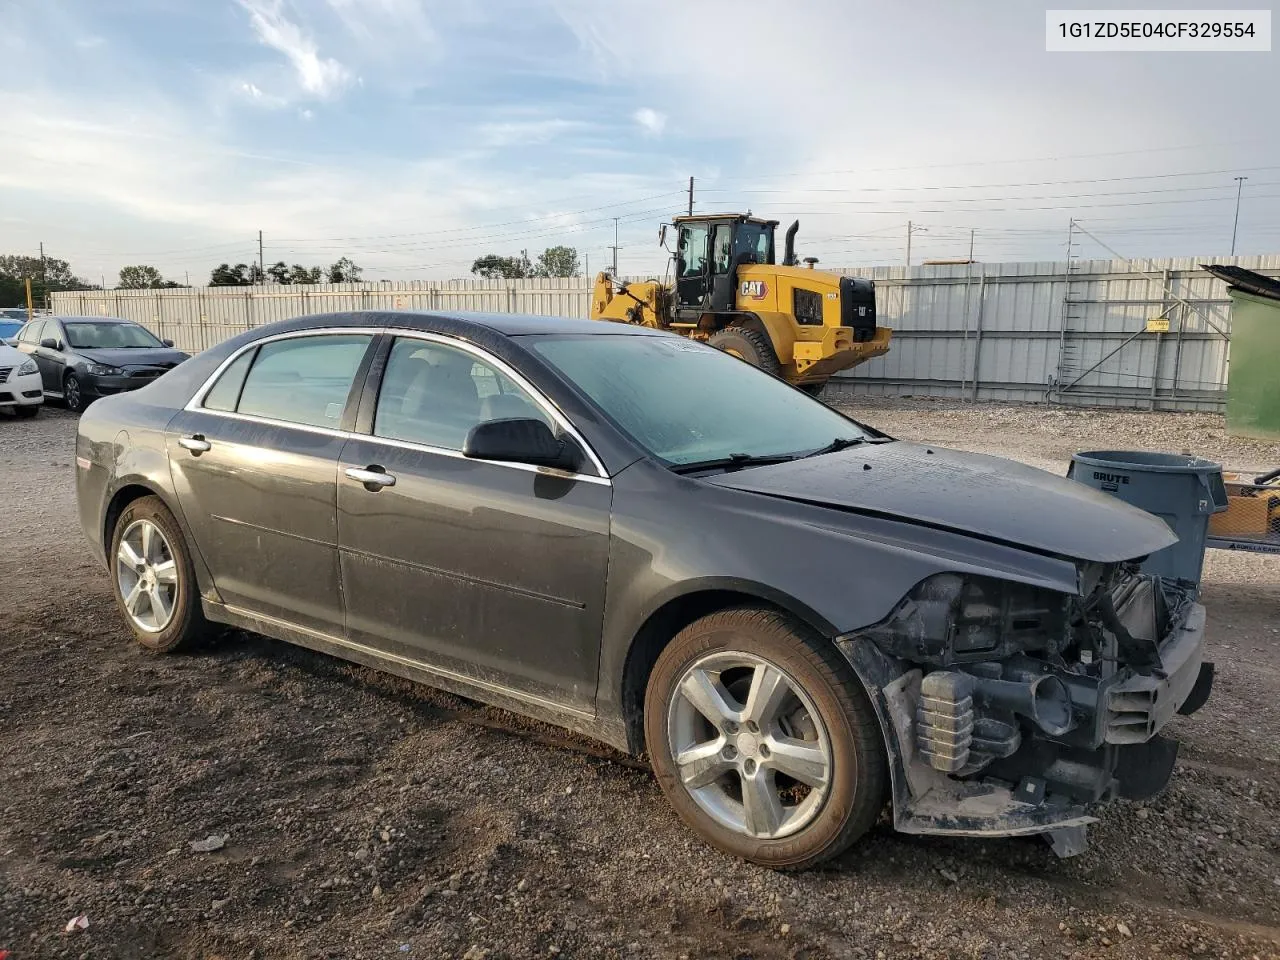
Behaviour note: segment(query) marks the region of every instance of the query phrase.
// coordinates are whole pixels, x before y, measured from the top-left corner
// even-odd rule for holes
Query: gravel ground
[[[90,563],[75,518],[72,473],[74,418],[52,408],[31,422],[0,415],[0,527],[6,534],[0,568],[0,954],[25,957],[188,957],[215,958],[536,957],[913,958],[1280,957],[1280,558],[1210,552],[1204,592],[1219,682],[1206,709],[1173,725],[1185,745],[1170,789],[1150,804],[1116,803],[1105,810],[1085,856],[1059,862],[1038,839],[984,842],[896,836],[885,822],[831,868],[794,876],[763,871],[705,848],[678,823],[643,765],[559,731],[299,649],[232,631],[198,654],[152,659],[132,645],[112,604],[106,575]],[[895,435],[1001,454],[1060,471],[1073,449],[1135,447],[1197,452],[1249,470],[1280,464],[1280,451],[1226,438],[1220,417],[1087,412],[900,401],[857,405],[856,414]],[[69,920],[84,915],[88,928],[65,932]],[[191,848],[212,837],[211,853]]]

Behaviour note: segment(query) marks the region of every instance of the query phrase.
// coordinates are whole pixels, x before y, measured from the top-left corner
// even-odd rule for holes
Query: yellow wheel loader
[[[673,222],[678,241],[673,255],[674,285],[655,280],[625,283],[607,273],[598,273],[592,290],[591,318],[662,328],[707,342],[815,394],[832,375],[889,351],[891,330],[877,326],[874,282],[815,270],[816,258],[806,258],[807,267],[798,267],[794,246],[798,221],[787,230],[781,264],[775,258],[775,229],[779,222],[740,214],[678,216]],[[667,231],[664,223],[659,241],[665,245]]]

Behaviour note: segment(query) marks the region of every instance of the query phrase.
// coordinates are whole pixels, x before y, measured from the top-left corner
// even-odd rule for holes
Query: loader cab
[[[674,257],[676,284],[676,310],[681,319],[700,314],[732,311],[736,302],[737,268],[744,264],[775,264],[774,231],[779,222],[758,219],[738,214],[679,217],[673,221],[677,231],[677,245]]]

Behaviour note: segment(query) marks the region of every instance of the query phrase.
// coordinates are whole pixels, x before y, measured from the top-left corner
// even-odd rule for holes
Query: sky
[[[1221,256],[1229,253],[1238,177],[1244,175],[1237,253],[1280,252],[1280,126],[1276,123],[1277,53],[1046,53],[1044,5],[1000,0],[797,0],[75,0],[0,0],[0,253],[36,253],[39,244],[91,281],[112,284],[121,265],[148,262],[176,281],[204,282],[213,266],[256,259],[261,230],[266,262],[317,264],[349,255],[372,280],[464,277],[476,256],[571,244],[598,270],[612,257],[616,223],[621,273],[662,275],[659,224],[684,211],[692,175],[696,211],[747,210],[800,227],[798,250],[830,267],[904,263],[909,221],[913,260],[969,256],[986,261],[1063,259],[1072,217],[1082,224],[1073,253],[1086,257]]]

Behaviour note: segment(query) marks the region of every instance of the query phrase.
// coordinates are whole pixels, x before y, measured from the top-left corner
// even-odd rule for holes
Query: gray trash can
[[[1199,582],[1201,577],[1209,516],[1226,509],[1228,502],[1220,464],[1194,456],[1136,451],[1094,451],[1074,454],[1068,473],[1069,478],[1117,497],[1163,519],[1180,539],[1178,543],[1152,554],[1142,566],[1147,573]]]

